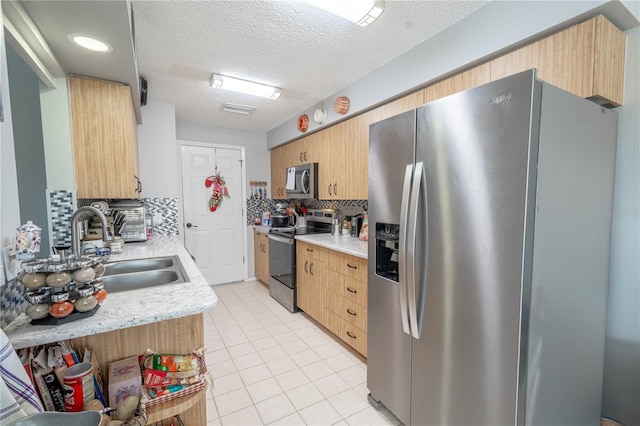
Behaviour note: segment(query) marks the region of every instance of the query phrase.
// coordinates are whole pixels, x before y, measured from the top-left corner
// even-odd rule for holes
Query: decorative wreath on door
[[[205,186],[208,188],[213,187],[213,192],[211,197],[208,202],[210,211],[215,212],[220,205],[224,197],[230,198],[229,192],[224,179],[218,171],[217,158],[217,151],[215,148],[214,151],[215,174],[206,178],[205,182]]]
[[[209,208],[211,212],[215,212],[222,201],[223,197],[230,198],[229,192],[224,179],[218,172],[214,175],[210,176],[206,178],[205,182],[205,186],[208,188],[213,187],[213,192],[211,197],[209,200]]]

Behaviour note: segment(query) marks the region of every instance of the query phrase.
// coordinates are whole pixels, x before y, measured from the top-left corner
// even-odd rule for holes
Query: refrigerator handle
[[[407,268],[409,272],[411,279],[409,280],[408,297],[409,310],[412,336],[416,339],[420,339],[422,324],[422,302],[419,304],[420,308],[418,311],[416,288],[417,279],[421,285],[423,280],[420,276],[418,269],[419,264],[422,260],[416,263],[417,235],[417,230],[420,195],[425,194],[425,205],[426,203],[426,186],[423,162],[418,162],[415,169],[411,194],[411,199],[410,204],[411,208],[410,215],[408,222],[408,235],[411,240],[408,245],[408,263]],[[427,225],[425,222],[425,235],[427,232]],[[427,260],[427,252],[425,252],[425,263]],[[424,290],[420,293],[424,295]],[[424,280],[427,279],[425,274]]]
[[[413,164],[408,164],[406,168],[403,186],[401,208],[399,240],[399,268],[398,273],[400,306],[403,331],[408,335],[410,335],[409,319],[408,314],[407,289],[406,247],[407,233],[407,221],[412,180],[413,170]]]

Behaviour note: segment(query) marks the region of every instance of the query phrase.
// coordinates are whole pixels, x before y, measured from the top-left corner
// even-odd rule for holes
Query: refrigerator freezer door
[[[376,274],[378,262],[382,262],[382,249],[377,250],[376,239],[376,230],[379,224],[388,224],[398,227],[401,221],[401,209],[404,179],[408,164],[412,166],[414,162],[415,142],[415,111],[411,111],[374,124],[370,128],[369,165],[369,203],[368,298],[368,367],[367,384],[373,398],[382,402],[405,424],[409,424],[410,398],[410,336],[403,331],[403,318],[401,312],[401,298],[406,299],[406,287],[387,277]],[[401,280],[405,278],[400,272]]]
[[[416,161],[425,163],[428,214],[421,214],[427,221],[428,244],[426,292],[421,339],[412,341],[412,376],[411,425],[503,425],[515,423],[517,402],[525,213],[527,202],[528,172],[531,160],[535,171],[535,156],[530,158],[531,121],[534,89],[533,73],[523,73],[515,76],[448,97],[420,107],[417,114],[417,144]]]

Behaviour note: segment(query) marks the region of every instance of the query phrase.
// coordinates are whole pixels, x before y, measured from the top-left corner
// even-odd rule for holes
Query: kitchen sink
[[[140,289],[169,284],[183,283],[188,281],[187,275],[178,256],[163,257],[143,259],[127,260],[105,264],[106,269],[105,273],[101,279],[103,281],[105,290],[111,293]]]
[[[150,258],[119,261],[105,264],[106,269],[104,275],[105,276],[137,272],[152,271],[169,268],[174,266],[176,260],[179,261],[176,255],[170,257]]]

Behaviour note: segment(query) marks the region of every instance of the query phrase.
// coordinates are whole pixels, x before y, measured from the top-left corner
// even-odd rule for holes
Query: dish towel
[[[26,416],[44,411],[43,407],[30,379],[29,378],[18,356],[11,345],[8,338],[4,332],[0,328],[0,424],[7,424]]]

